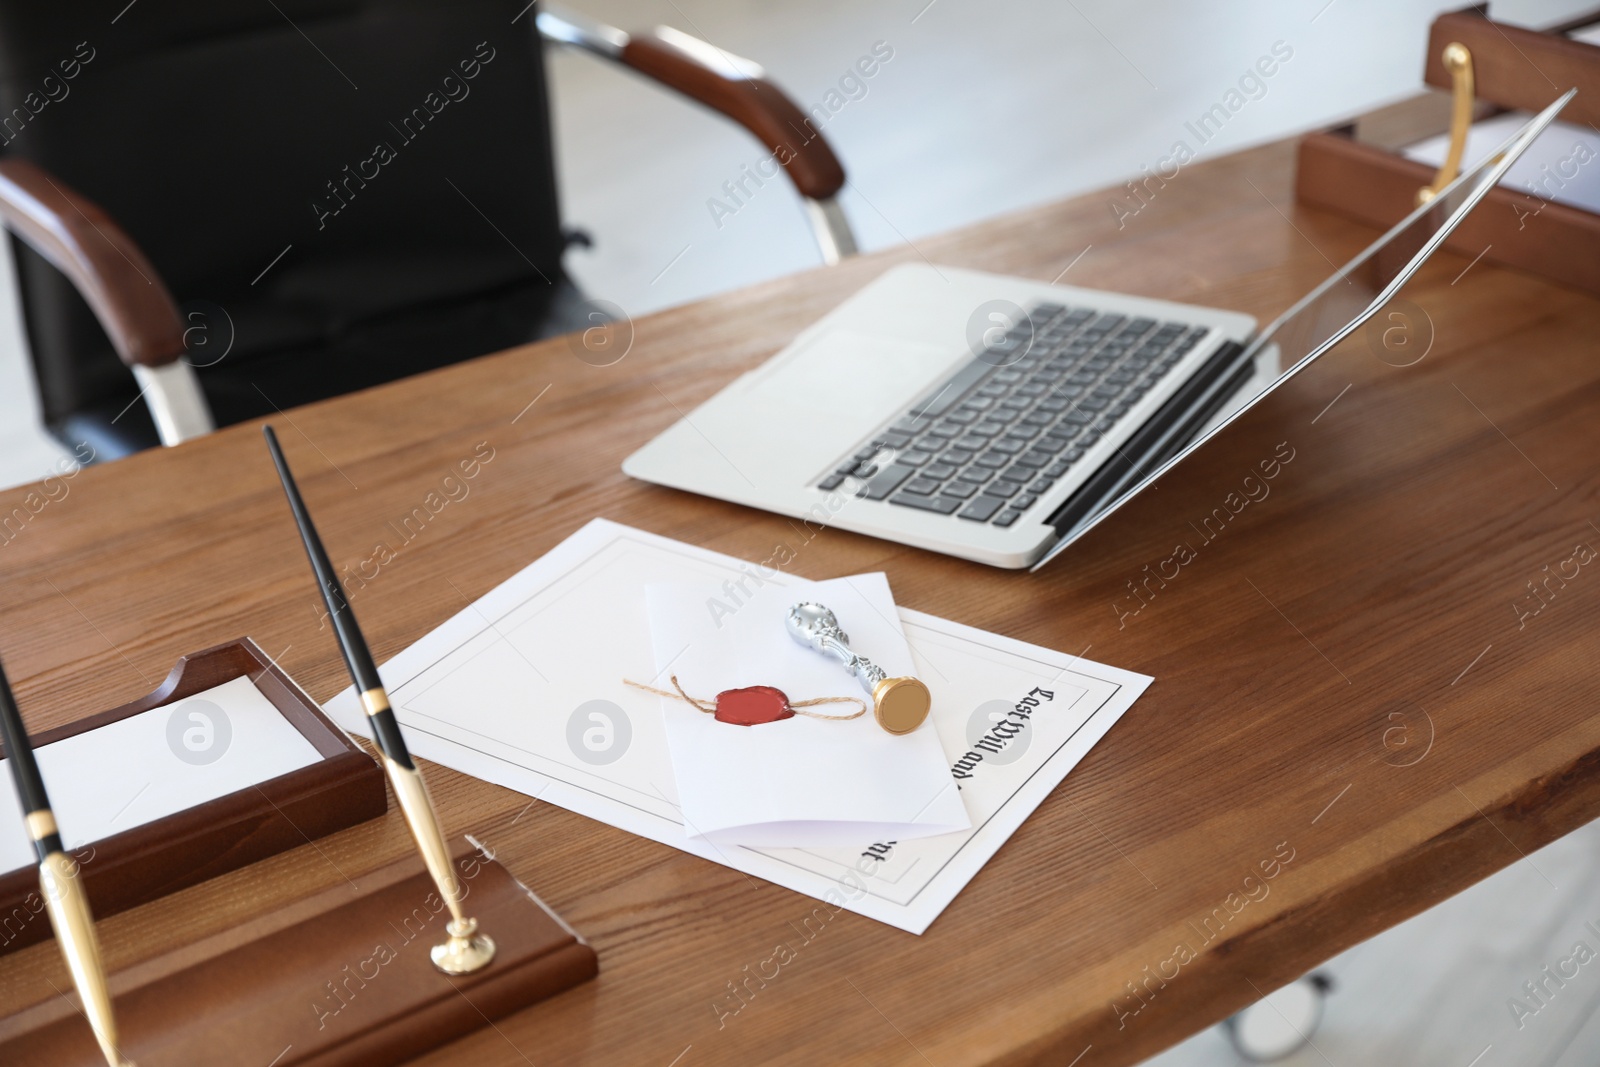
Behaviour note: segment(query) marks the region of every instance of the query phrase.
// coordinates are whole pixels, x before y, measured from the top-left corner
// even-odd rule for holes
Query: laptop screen
[[[1274,344],[1281,353],[1278,365],[1289,368],[1230,417],[1199,438],[1074,529],[1068,531],[1033,568],[1040,567],[1226,427],[1288,379],[1377,314],[1546,127],[1577,91],[1572,89],[1541,112],[1496,151],[1475,164],[1431,200],[1416,209],[1262,331],[1246,350],[1250,358]]]

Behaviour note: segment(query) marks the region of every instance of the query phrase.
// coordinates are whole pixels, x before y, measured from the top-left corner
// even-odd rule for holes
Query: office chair
[[[285,0],[217,5],[199,0],[119,0],[73,5],[0,0],[0,219],[12,233],[23,316],[46,425],[62,442],[111,458],[558,333],[595,323],[561,265],[570,236],[561,226],[543,52],[546,37],[627,67],[743,124],[786,170],[809,210],[826,261],[853,253],[855,240],[835,200],[844,171],[815,126],[755,65],[672,29],[634,35],[515,0]]]

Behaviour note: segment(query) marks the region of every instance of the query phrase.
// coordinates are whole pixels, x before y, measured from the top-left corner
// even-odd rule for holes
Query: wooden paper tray
[[[1571,86],[1580,92],[1561,114],[1562,121],[1580,125],[1600,122],[1600,48],[1562,36],[1560,32],[1596,21],[1593,15],[1543,33],[1489,21],[1485,6],[1438,16],[1430,33],[1424,81],[1444,89],[1451,84],[1439,55],[1452,41],[1467,45],[1473,56],[1479,119],[1500,109],[1540,110]],[[1434,180],[1433,168],[1400,155],[1402,146],[1449,129],[1442,97],[1418,99],[1380,113],[1373,119],[1304,137],[1298,147],[1296,199],[1386,230],[1415,208],[1417,191]],[[1446,242],[1446,248],[1466,256],[1522,270],[1583,291],[1600,294],[1600,215],[1502,186],[1492,190]],[[1396,115],[1422,116],[1422,121],[1396,120]]]
[[[317,763],[94,842],[77,851],[92,910],[98,918],[118,913],[317,838],[384,815],[387,805],[386,786],[378,765],[325,717],[319,707],[248,637],[182,657],[158,689],[132,702],[35,737],[36,747],[78,735],[246,676],[323,757]],[[48,938],[52,934],[39,893],[38,869],[32,866],[0,874],[0,955]]]

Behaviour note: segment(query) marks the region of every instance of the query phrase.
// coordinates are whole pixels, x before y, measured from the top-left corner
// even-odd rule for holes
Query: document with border
[[[932,721],[972,824],[963,831],[901,842],[867,840],[852,848],[749,848],[690,838],[681,816],[659,700],[622,682],[656,677],[645,590],[650,583],[716,581],[734,605],[762,586],[800,583],[785,573],[598,518],[382,666],[381,673],[412,750],[422,757],[919,935],[1150,684],[1153,679],[903,608],[898,610],[919,676],[933,693]],[[351,732],[366,734],[367,722],[353,688],[326,704],[329,716]]]

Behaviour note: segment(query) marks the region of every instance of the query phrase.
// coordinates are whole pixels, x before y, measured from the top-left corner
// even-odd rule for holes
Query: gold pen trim
[[[40,883],[52,926],[98,1044],[110,1067],[133,1067],[121,1055],[111,999],[102,964],[99,945],[77,864],[61,852],[53,852],[40,862]]]
[[[479,933],[477,921],[464,913],[461,902],[465,894],[451,859],[432,801],[420,772],[402,766],[385,756],[382,761],[402,811],[407,820],[425,864],[453,917],[447,927],[448,938],[445,943],[433,946],[430,953],[432,961],[439,970],[452,975],[474,972],[487,965],[494,957],[495,945],[492,939]]]
[[[26,814],[25,820],[26,829],[33,841],[40,841],[59,832],[53,813],[50,809],[43,809]]]
[[[377,687],[363,691],[360,695],[360,699],[368,716],[372,716],[390,709],[391,705],[383,688]]]

